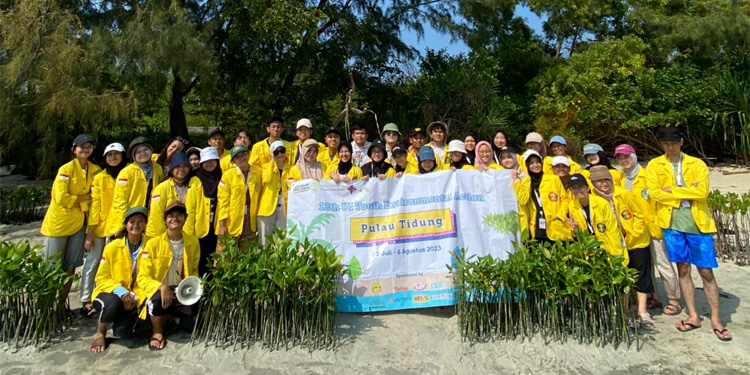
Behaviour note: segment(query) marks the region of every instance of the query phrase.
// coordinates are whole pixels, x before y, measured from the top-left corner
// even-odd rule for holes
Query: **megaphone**
[[[177,299],[182,305],[189,306],[195,304],[200,298],[202,294],[202,281],[199,277],[195,276],[189,276],[180,282],[176,290],[176,295]]]

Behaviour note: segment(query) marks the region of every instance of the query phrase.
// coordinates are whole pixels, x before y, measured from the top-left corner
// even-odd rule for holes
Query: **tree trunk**
[[[190,139],[187,127],[186,118],[183,107],[183,98],[185,94],[183,90],[182,78],[176,68],[173,72],[173,84],[171,90],[171,100],[169,104],[169,115],[170,135],[173,137],[180,136],[186,139]]]

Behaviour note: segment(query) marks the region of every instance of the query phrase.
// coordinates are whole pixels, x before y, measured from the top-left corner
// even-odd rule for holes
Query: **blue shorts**
[[[663,231],[666,247],[670,261],[677,263],[690,263],[698,267],[705,268],[717,268],[718,266],[715,254],[713,236],[710,234],[691,234],[669,229],[664,229]]]

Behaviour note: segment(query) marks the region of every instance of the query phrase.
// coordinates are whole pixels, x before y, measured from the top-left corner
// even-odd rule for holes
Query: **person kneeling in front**
[[[136,261],[143,244],[143,233],[146,227],[147,219],[147,208],[140,206],[136,206],[127,210],[125,218],[125,228],[116,234],[116,239],[108,244],[104,249],[95,278],[95,288],[92,296],[94,303],[95,311],[99,312],[98,319],[97,332],[91,344],[91,352],[97,353],[102,352],[106,349],[106,335],[108,324],[112,323],[113,334],[120,338],[127,338],[133,333],[138,316],[137,309],[144,295],[138,296],[139,291],[134,286],[135,275],[137,270]]]
[[[141,254],[139,261],[137,276],[137,284],[141,292],[147,299],[147,308],[141,311],[140,318],[145,320],[147,312],[152,324],[152,334],[149,339],[148,348],[153,351],[162,349],[166,347],[165,326],[173,322],[184,332],[192,332],[195,323],[192,307],[183,305],[177,300],[174,291],[181,281],[188,276],[198,276],[200,253],[199,241],[196,237],[186,234],[182,231],[187,215],[186,206],[178,201],[174,201],[165,211],[166,233],[149,240]]]

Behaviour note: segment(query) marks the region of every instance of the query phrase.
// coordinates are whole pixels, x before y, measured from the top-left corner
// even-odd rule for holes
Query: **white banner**
[[[345,312],[381,311],[451,305],[455,303],[452,272],[447,267],[454,263],[451,253],[465,249],[467,256],[490,254],[494,257],[506,259],[519,235],[517,203],[509,171],[460,171],[442,171],[421,176],[412,175],[382,180],[374,179],[337,184],[329,180],[320,181],[306,180],[293,183],[288,196],[288,228],[296,227],[291,236],[300,239],[306,238],[331,244],[342,257],[349,270],[337,295],[337,310]]]

